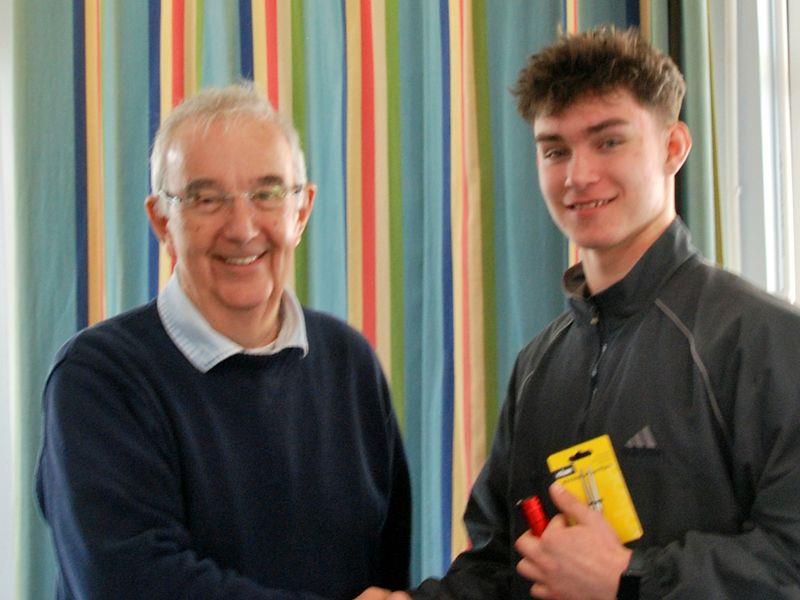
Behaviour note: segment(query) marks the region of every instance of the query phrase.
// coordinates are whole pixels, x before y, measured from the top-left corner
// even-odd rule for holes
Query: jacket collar
[[[653,302],[662,286],[682,264],[692,257],[699,254],[696,248],[692,245],[689,231],[681,219],[678,216],[645,253],[625,277],[599,294],[588,296],[583,266],[580,262],[568,269],[563,276],[563,287],[574,315],[578,323],[588,323],[599,312],[605,323],[612,326],[615,319],[624,319],[641,310]]]

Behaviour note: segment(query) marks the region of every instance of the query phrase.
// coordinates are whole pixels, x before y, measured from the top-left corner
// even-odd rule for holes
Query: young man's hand
[[[406,593],[402,591],[392,592],[386,589],[375,587],[370,587],[362,592],[355,600],[411,600],[411,597]]]
[[[565,600],[578,599],[615,599],[620,577],[628,565],[632,551],[621,544],[615,532],[599,512],[591,509],[569,493],[560,484],[553,484],[550,488],[550,495],[560,514],[553,518],[541,537],[537,538],[529,531],[518,538],[514,546],[522,556],[516,570],[524,577],[535,582],[530,593],[537,598]]]

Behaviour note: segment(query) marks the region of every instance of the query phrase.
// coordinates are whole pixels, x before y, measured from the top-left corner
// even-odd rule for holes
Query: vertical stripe
[[[87,162],[86,91],[85,34],[85,9],[84,0],[73,0],[73,48],[75,111],[75,188],[76,195],[75,214],[76,240],[76,325],[79,329],[87,326],[89,321],[88,300],[88,284],[87,197]]]
[[[149,16],[148,26],[149,42],[149,63],[150,67],[149,84],[149,138],[151,146],[160,122],[160,97],[161,93],[160,78],[160,40],[161,0],[149,0]],[[154,232],[150,228],[148,236],[148,295],[151,299],[158,294],[159,255],[159,242]]]
[[[202,35],[202,28],[197,28],[198,12],[198,0],[185,0],[183,20],[184,41],[183,60],[184,86],[183,92],[184,97],[190,96],[198,90],[199,74],[197,70],[198,61],[196,59],[199,53],[199,36]]]
[[[362,278],[361,282],[363,315],[362,330],[367,339],[375,346],[377,341],[376,335],[375,242],[375,125],[374,102],[374,68],[371,11],[371,0],[360,0],[361,54],[361,121],[360,125],[361,143],[361,201],[362,223],[361,240],[362,262]]]
[[[292,65],[293,61],[292,26],[292,15],[293,7],[291,2],[278,2],[275,12],[276,24],[278,106],[282,114],[288,119],[294,122],[293,107]]]
[[[254,66],[253,43],[254,34],[253,30],[254,26],[253,21],[253,0],[239,0],[239,23],[240,45],[240,73],[243,79],[254,80]]]
[[[450,110],[451,112],[449,14],[447,0],[440,0],[439,7],[440,21],[442,90],[442,153],[442,164],[447,171],[443,176],[442,213],[442,272],[443,304],[442,308],[443,326],[443,355],[444,364],[442,382],[442,435],[441,439],[442,457],[442,506],[441,510],[442,526],[442,568],[446,569],[450,562],[451,554],[451,529],[450,524],[452,497],[452,490],[453,394],[454,367],[453,362],[453,317],[452,310],[453,292],[451,251],[452,243],[450,208],[451,186],[450,179],[451,151]]]
[[[344,2],[345,12],[346,56],[346,140],[347,146],[346,159],[346,200],[347,238],[348,320],[356,328],[364,331],[364,299],[362,289],[363,274],[362,203],[362,126],[362,92],[360,6],[358,2]]]
[[[567,34],[573,34],[578,33],[580,30],[578,0],[566,0],[567,8]],[[568,245],[569,264],[572,265],[580,261],[580,248],[571,240],[569,240]]]
[[[497,359],[498,352],[497,343],[495,266],[494,231],[494,195],[492,137],[490,118],[490,105],[488,67],[488,38],[485,0],[473,0],[473,25],[474,81],[478,156],[481,171],[479,195],[481,199],[481,254],[483,278],[482,282],[484,331],[483,336],[483,379],[485,403],[484,408],[484,440],[490,439],[495,429],[498,410],[498,400],[501,392],[498,386]],[[484,451],[488,453],[488,445],[484,442]]]
[[[453,265],[454,379],[452,487],[451,504],[451,555],[456,554],[466,545],[466,535],[458,516],[464,504],[465,498],[464,490],[470,479],[468,455],[471,449],[471,429],[469,425],[471,409],[471,397],[470,326],[468,248],[470,242],[468,224],[470,218],[469,195],[465,161],[466,155],[464,62],[464,0],[450,0],[450,34],[451,66],[450,80],[452,99],[451,130],[451,179],[452,183],[451,216],[453,226],[452,255]]]
[[[631,27],[640,28],[640,0],[626,0],[626,27]]]
[[[394,334],[394,325],[391,320],[392,306],[395,302],[391,292],[391,272],[401,267],[392,263],[390,259],[390,218],[388,157],[387,72],[386,9],[385,0],[377,0],[372,3],[371,17],[373,69],[373,100],[374,148],[373,157],[374,183],[372,192],[374,211],[373,245],[374,251],[374,285],[375,347],[389,382],[393,384],[391,368],[392,358],[392,338]]]
[[[294,0],[291,6],[290,22],[291,28],[291,82],[292,96],[291,103],[294,126],[298,131],[302,147],[309,149],[306,118],[305,46],[304,17],[303,0]],[[301,302],[305,304],[309,303],[309,243],[310,231],[317,219],[313,218],[308,224],[303,240],[297,248],[294,257],[294,289]],[[309,169],[311,164],[308,159]]]
[[[88,224],[87,229],[88,251],[88,322],[91,325],[105,318],[104,269],[104,222],[102,116],[102,89],[101,84],[102,64],[100,32],[102,4],[100,0],[86,0],[85,58],[86,62],[86,110],[87,148],[86,157],[87,179],[87,212]]]
[[[387,146],[389,217],[389,263],[391,267],[389,288],[392,300],[390,310],[390,321],[392,326],[390,370],[391,376],[393,404],[401,425],[405,429],[405,374],[404,345],[405,341],[404,282],[403,221],[401,119],[401,100],[402,86],[399,59],[399,14],[398,0],[386,0],[386,39],[387,125],[388,135]]]
[[[253,79],[259,88],[266,94],[268,90],[267,85],[267,62],[266,21],[265,0],[251,0],[252,16],[252,30],[251,34],[252,38],[252,54],[251,59],[253,63]]]
[[[652,43],[653,37],[652,33],[651,12],[650,0],[639,0],[638,11],[639,9],[639,29],[640,33],[645,40]]]
[[[276,0],[264,0],[265,20],[266,64],[266,84],[267,96],[270,102],[276,109],[280,109],[279,100],[278,57],[277,15]]]
[[[185,19],[184,0],[172,0],[172,78],[171,83],[172,95],[170,103],[170,108],[180,103],[183,99],[185,90],[184,87],[184,55]]]

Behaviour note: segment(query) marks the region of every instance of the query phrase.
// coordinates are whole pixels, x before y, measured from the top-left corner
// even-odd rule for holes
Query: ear
[[[675,175],[680,169],[686,160],[691,149],[692,143],[691,135],[687,125],[681,121],[677,121],[669,126],[667,133],[667,153],[665,167],[668,175]]]
[[[304,193],[304,199],[302,204],[298,210],[298,215],[295,234],[296,236],[295,245],[299,245],[303,233],[305,229],[313,208],[316,191],[316,184],[310,183],[306,185]]]
[[[175,255],[170,233],[168,228],[169,216],[166,212],[162,212],[162,207],[159,206],[160,200],[158,196],[152,195],[145,198],[145,208],[152,230],[161,243],[165,243],[167,250],[174,260]]]

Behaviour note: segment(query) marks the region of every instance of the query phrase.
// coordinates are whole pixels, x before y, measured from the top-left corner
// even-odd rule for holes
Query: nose
[[[565,183],[566,187],[582,190],[599,180],[597,169],[596,159],[585,152],[577,150],[572,153],[567,165]]]
[[[255,209],[250,200],[240,195],[234,199],[226,216],[227,218],[224,231],[227,238],[232,241],[241,244],[247,243],[258,235],[258,228],[255,221]]]

